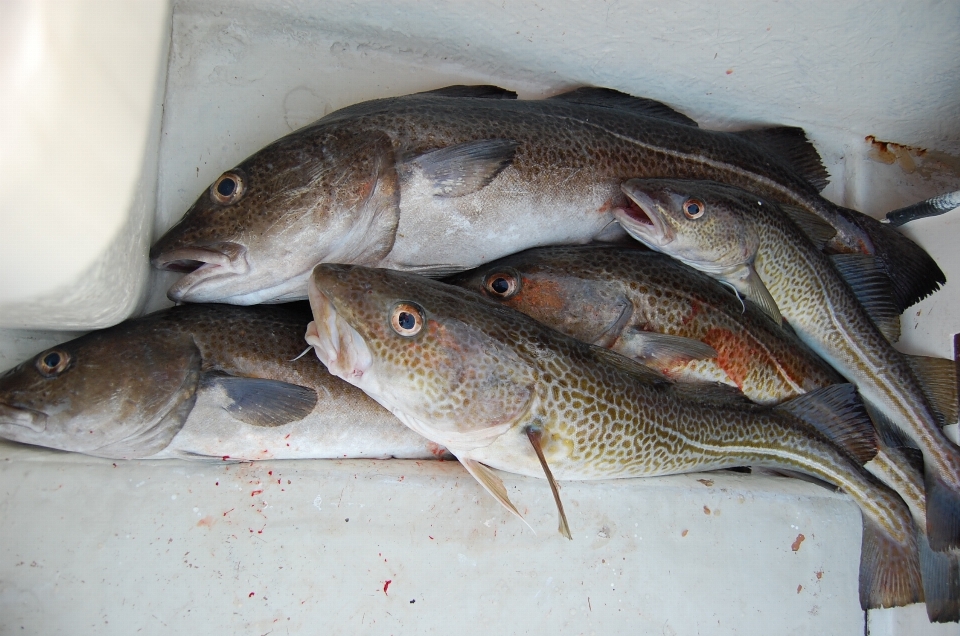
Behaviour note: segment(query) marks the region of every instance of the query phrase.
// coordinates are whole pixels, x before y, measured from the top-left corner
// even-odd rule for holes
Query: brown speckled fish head
[[[358,134],[319,126],[280,139],[219,176],[199,197],[182,219],[151,247],[150,258],[154,267],[187,273],[168,293],[172,300],[192,302],[225,301],[235,304],[254,304],[275,299],[305,297],[306,278],[317,261],[378,262],[392,247],[397,223],[399,194],[390,141],[383,136]]]
[[[0,437],[19,442],[113,458],[143,457],[154,453],[166,446],[182,425],[191,407],[199,379],[201,362],[199,352],[190,338],[155,321],[131,321],[114,328],[96,332],[46,350],[0,376]],[[160,334],[145,334],[156,329]]]
[[[759,235],[750,217],[745,214],[740,195],[728,187],[713,182],[663,179],[631,179],[620,186],[632,203],[614,212],[617,219],[630,235],[653,249],[668,254],[707,273],[727,271],[752,263],[759,246]]]
[[[503,258],[450,279],[451,284],[477,292],[490,299],[517,310],[564,333],[586,342],[603,343],[606,336],[615,337],[631,317],[634,308],[626,296],[624,285],[610,271],[604,272],[604,257],[609,251],[603,246],[536,248]],[[583,257],[586,252],[592,257],[588,269],[584,268]]]
[[[417,431],[435,441],[461,449],[484,445],[510,428],[527,410],[535,395],[537,369],[510,345],[514,335],[500,322],[486,324],[474,311],[478,304],[487,305],[487,310],[504,311],[498,306],[462,290],[411,274],[356,266],[321,264],[314,271],[308,288],[315,321],[308,327],[307,340],[330,371],[362,389]]]

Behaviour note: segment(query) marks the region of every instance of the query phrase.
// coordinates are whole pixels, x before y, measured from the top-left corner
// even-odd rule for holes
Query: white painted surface
[[[165,633],[190,630],[214,633],[396,633],[621,633],[784,633],[863,634],[856,589],[860,528],[857,508],[846,498],[798,482],[717,475],[625,482],[562,485],[576,540],[570,544],[556,534],[553,503],[543,481],[506,477],[512,498],[528,511],[536,536],[505,516],[457,464],[281,462],[231,468],[167,461],[117,463],[3,444],[0,457],[0,633]],[[828,1],[743,5],[735,2],[456,2],[399,0],[389,3],[299,2],[174,3],[162,123],[149,106],[158,104],[164,84],[143,70],[167,54],[149,26],[122,33],[145,49],[137,54],[98,38],[113,54],[101,76],[141,82],[132,92],[142,125],[119,166],[69,189],[82,224],[34,213],[39,186],[1,169],[2,245],[19,249],[13,263],[1,261],[0,325],[34,328],[0,331],[0,369],[69,336],[38,330],[55,326],[79,330],[118,321],[138,307],[159,308],[174,274],[153,272],[143,288],[150,222],[158,237],[220,173],[278,137],[351,102],[459,83],[496,83],[537,99],[583,83],[608,86],[666,101],[712,128],[772,122],[805,126],[835,177],[827,196],[875,215],[960,186],[960,48],[958,3],[850,3],[840,10]],[[955,247],[960,217],[955,214],[916,223],[908,231],[937,258],[951,283],[904,315],[904,350],[949,356],[951,334],[960,331],[960,258]],[[57,124],[79,126],[88,137],[61,137],[55,150],[39,145],[40,166],[71,180],[78,164],[52,168],[92,146],[105,153],[122,122],[75,108],[74,96],[58,93],[38,111],[10,98],[1,103],[46,129]],[[870,613],[870,634],[958,634],[957,626],[928,626],[922,606]],[[867,135],[933,150],[882,154],[864,140]],[[110,7],[72,12],[79,25],[110,24]],[[97,107],[94,86],[82,84],[76,95]],[[71,62],[95,74],[100,66],[78,55]],[[56,273],[44,273],[52,246]],[[115,165],[90,158],[91,170]]]

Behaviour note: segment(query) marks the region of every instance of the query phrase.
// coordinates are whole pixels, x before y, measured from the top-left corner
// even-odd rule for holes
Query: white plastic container
[[[833,175],[828,198],[874,215],[960,187],[960,4],[880,1],[838,8],[830,1],[744,5],[737,2],[513,2],[413,0],[360,3],[267,1],[255,2],[12,2],[0,9],[0,370],[54,343],[169,304],[163,293],[177,275],[149,271],[147,249],[219,174],[273,140],[334,110],[360,101],[460,83],[492,83],[516,90],[523,99],[540,98],[580,85],[605,86],[665,101],[710,128],[733,129],[764,124],[802,125]],[[49,634],[212,633],[440,633],[863,634],[869,621],[869,634],[958,634],[957,625],[928,626],[923,605],[862,613],[856,600],[861,518],[851,499],[804,483],[723,473],[644,480],[561,484],[575,541],[559,536],[547,483],[505,475],[505,485],[538,534],[506,515],[455,462],[275,462],[227,467],[176,461],[115,462],[1,443],[0,459],[0,632]],[[947,274],[948,286],[904,314],[902,351],[951,357],[951,334],[960,331],[960,212],[911,224],[905,231],[929,251]]]

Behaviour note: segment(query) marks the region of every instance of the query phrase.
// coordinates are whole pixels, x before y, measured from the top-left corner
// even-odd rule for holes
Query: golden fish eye
[[[391,326],[399,335],[408,337],[413,336],[420,332],[424,323],[424,314],[422,308],[415,304],[408,302],[401,302],[396,305],[392,311],[391,318]]]
[[[244,183],[242,178],[237,172],[226,172],[215,181],[210,190],[211,196],[215,202],[226,205],[234,203],[241,198],[244,192]]]
[[[702,216],[705,211],[705,205],[701,200],[691,198],[685,201],[682,207],[685,216],[690,219],[696,219]]]
[[[36,367],[39,372],[46,377],[56,377],[66,370],[70,363],[71,359],[70,354],[63,350],[57,349],[52,349],[38,356],[36,363]]]
[[[487,276],[484,286],[485,291],[495,297],[502,299],[507,299],[515,295],[520,290],[520,276],[514,272],[510,271],[499,271]]]

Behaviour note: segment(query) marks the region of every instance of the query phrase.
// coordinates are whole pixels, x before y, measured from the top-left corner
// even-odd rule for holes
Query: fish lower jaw
[[[45,413],[28,409],[14,407],[4,404],[0,404],[0,437],[17,441],[24,441],[30,444],[29,440],[24,439],[24,435],[28,436],[32,433],[39,434],[45,431],[47,417]]]

